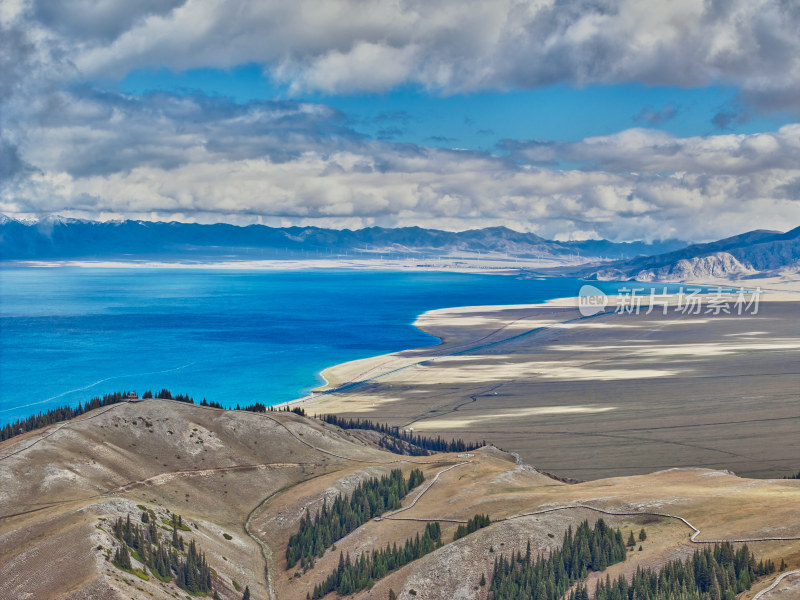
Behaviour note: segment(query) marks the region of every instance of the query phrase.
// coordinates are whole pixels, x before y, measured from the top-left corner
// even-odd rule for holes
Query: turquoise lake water
[[[411,325],[420,313],[437,308],[472,305],[532,303],[577,294],[582,282],[572,279],[519,279],[509,276],[427,272],[326,271],[261,271],[130,269],[58,268],[8,268],[0,270],[0,425],[59,405],[72,405],[111,391],[165,389],[230,405],[258,402],[273,404],[303,396],[323,381],[318,372],[340,362],[408,348],[437,344],[438,340]],[[614,291],[621,283],[594,283],[603,290]]]

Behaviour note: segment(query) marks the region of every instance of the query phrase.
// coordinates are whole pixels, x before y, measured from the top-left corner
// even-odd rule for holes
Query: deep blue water
[[[470,305],[528,303],[577,294],[582,282],[572,279],[522,280],[507,276],[422,272],[326,271],[252,271],[62,268],[13,268],[0,270],[0,425],[52,407],[83,402],[96,395],[123,390],[168,389],[228,405],[264,402],[268,405],[300,397],[322,382],[319,372],[328,366],[354,359],[439,342],[411,325],[419,313],[436,308]],[[616,290],[618,283],[600,283],[598,288]]]

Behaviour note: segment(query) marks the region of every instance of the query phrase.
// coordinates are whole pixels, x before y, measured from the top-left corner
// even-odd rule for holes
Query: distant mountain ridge
[[[687,242],[672,240],[651,243],[639,242],[618,243],[602,240],[564,242],[550,241],[531,233],[522,233],[501,226],[457,232],[412,227],[392,228],[372,227],[355,230],[337,230],[312,227],[292,227],[278,228],[260,225],[240,226],[225,224],[204,225],[173,222],[125,221],[96,222],[52,216],[33,222],[15,220],[0,214],[0,260],[106,259],[243,260],[300,258],[320,258],[345,255],[361,258],[406,255],[421,258],[453,253],[473,253],[507,255],[523,258],[563,258],[579,256],[587,262],[624,259],[642,254],[653,255],[685,247]]]
[[[766,274],[777,274],[800,271],[800,226],[787,232],[756,230],[707,244],[695,244],[682,249],[658,255],[618,261],[580,270],[577,274],[588,278],[606,280],[677,281],[729,278],[737,279]]]

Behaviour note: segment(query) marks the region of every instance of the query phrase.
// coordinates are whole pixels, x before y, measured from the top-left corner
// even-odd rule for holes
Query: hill
[[[33,432],[0,444],[0,598],[124,599],[188,597],[186,591],[138,569],[140,555],[132,553],[129,571],[114,565],[114,553],[121,545],[114,528],[129,517],[135,527],[144,511],[163,537],[174,533],[203,552],[216,595],[225,600],[239,600],[246,585],[254,598],[303,598],[337,566],[340,551],[355,561],[373,551],[420,535],[429,521],[440,522],[442,546],[375,581],[372,589],[356,593],[355,598],[388,598],[390,589],[400,598],[486,598],[486,588],[478,583],[482,573],[489,579],[496,556],[524,550],[529,540],[534,554],[559,548],[565,529],[602,518],[625,534],[647,528],[642,548],[602,573],[631,575],[638,566],[656,568],[669,560],[688,557],[699,545],[690,541],[693,531],[679,516],[699,530],[694,542],[718,539],[800,538],[795,508],[800,500],[800,480],[744,480],[726,472],[703,469],[683,469],[569,485],[553,480],[490,445],[467,455],[400,456],[381,451],[354,430],[345,431],[292,413],[247,413],[155,400],[95,410],[55,431]],[[365,523],[338,541],[306,570],[286,569],[285,548],[303,519],[368,479],[398,468],[407,476],[415,468],[423,470],[426,481],[403,500],[404,511]],[[791,539],[750,542],[758,559],[786,559],[787,569],[800,567],[800,541]],[[452,542],[457,526],[477,513],[490,515],[491,525]],[[753,590],[765,587],[777,574],[756,582]],[[172,515],[180,514],[182,527],[172,526]],[[602,575],[589,573],[590,588]],[[790,576],[776,590],[795,584]]]

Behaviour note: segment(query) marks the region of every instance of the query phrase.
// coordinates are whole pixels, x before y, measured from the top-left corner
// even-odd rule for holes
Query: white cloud
[[[640,81],[650,84],[702,85],[723,81],[740,87],[744,96],[768,109],[800,107],[800,7],[766,0],[643,2],[623,0],[605,2],[515,1],[298,0],[294,2],[188,0],[182,4],[101,2],[91,15],[81,9],[87,0],[35,0],[0,4],[0,211],[21,215],[54,211],[88,216],[121,215],[133,217],[338,225],[423,225],[456,229],[503,224],[551,236],[709,239],[759,227],[787,229],[800,223],[800,124],[761,134],[680,138],[641,128],[572,142],[508,142],[510,158],[379,142],[354,134],[335,110],[319,104],[264,102],[238,106],[222,99],[156,94],[134,98],[64,85],[84,77],[119,76],[139,67],[230,67],[254,61],[293,89],[341,93],[385,90],[411,82],[442,93],[548,85]],[[644,110],[639,118],[652,123],[673,115],[669,106]],[[558,161],[581,165],[581,169],[552,169]]]
[[[800,159],[800,125],[787,126],[774,133],[685,139],[637,129],[567,144],[515,144],[511,160],[479,152],[454,151],[380,142],[363,138],[340,126],[338,113],[326,107],[288,102],[264,102],[241,106],[219,99],[158,95],[136,98],[87,91],[82,95],[61,93],[58,112],[42,115],[20,148],[39,172],[6,187],[0,199],[0,211],[20,215],[53,211],[93,217],[101,214],[241,222],[322,223],[329,225],[422,225],[455,229],[503,224],[551,236],[580,232],[580,237],[710,239],[758,227],[787,229],[800,221]],[[593,164],[591,169],[565,170],[535,166],[543,156]]]
[[[586,138],[575,142],[507,142],[507,147],[514,155],[534,162],[545,163],[560,159],[589,165],[611,171],[676,172],[741,175],[748,174],[754,175],[766,169],[794,169],[800,162],[800,124],[790,124],[782,127],[776,132],[679,138],[658,130],[646,129],[630,129],[612,135]]]
[[[403,84],[410,76],[416,62],[418,49],[414,45],[397,48],[369,42],[359,42],[346,52],[333,50],[315,61],[301,73],[300,77],[292,81],[292,89],[298,92],[308,88],[333,93],[342,92],[346,93],[352,90],[385,90]],[[288,73],[289,69],[283,69]]]
[[[746,97],[768,109],[792,108],[799,111],[800,71],[800,7],[794,3],[764,0],[642,2],[638,0],[592,1],[451,0],[425,1],[296,0],[292,2],[254,0],[232,3],[221,0],[188,0],[180,6],[141,4],[136,10],[105,7],[90,24],[103,35],[86,38],[86,19],[62,19],[57,30],[71,43],[74,62],[86,76],[119,76],[134,68],[166,66],[178,70],[210,66],[226,68],[254,61],[295,89],[346,92],[385,90],[402,83],[416,84],[444,93],[492,89],[527,88],[562,82],[578,85],[640,81],[648,84],[694,86],[724,82],[739,87]],[[80,9],[85,0],[38,1],[38,15],[86,13]]]

